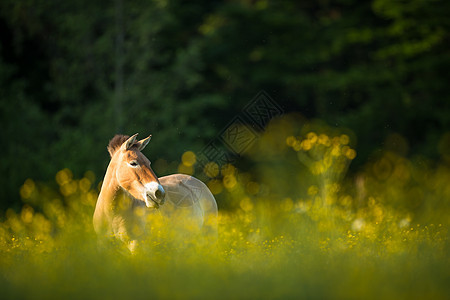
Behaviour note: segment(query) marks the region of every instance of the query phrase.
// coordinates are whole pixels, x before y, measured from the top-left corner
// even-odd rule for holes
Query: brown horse
[[[144,237],[147,215],[156,211],[170,220],[180,222],[180,217],[202,230],[206,228],[217,233],[217,205],[213,196],[204,183],[194,177],[182,174],[176,174],[158,178],[150,167],[150,162],[141,152],[150,141],[151,136],[137,142],[136,134],[130,137],[122,135],[117,135],[109,142],[108,149],[111,159],[105,175],[94,213],[93,222],[95,231],[100,238],[108,237],[119,238],[133,253],[138,242]]]

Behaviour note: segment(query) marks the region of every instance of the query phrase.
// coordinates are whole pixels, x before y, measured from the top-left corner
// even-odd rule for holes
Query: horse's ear
[[[123,143],[121,147],[123,151],[128,150],[135,144],[137,135],[139,134],[137,133],[136,133]]]
[[[147,145],[151,139],[152,135],[149,135],[148,137],[137,142],[139,151],[142,151]]]

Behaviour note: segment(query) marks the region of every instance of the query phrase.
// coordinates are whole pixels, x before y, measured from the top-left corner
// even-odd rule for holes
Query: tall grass
[[[216,167],[219,171],[195,174],[204,179],[226,209],[219,212],[219,239],[193,238],[170,227],[170,221],[156,216],[150,217],[148,227],[151,232],[140,251],[131,256],[119,246],[99,251],[92,227],[92,215],[98,192],[92,173],[88,172],[80,179],[75,179],[67,168],[58,172],[54,186],[43,185],[27,179],[20,191],[24,204],[20,211],[7,210],[0,225],[0,291],[2,299],[35,299],[96,298],[115,299],[154,298],[177,299],[181,298],[220,299],[288,298],[385,299],[448,299],[450,273],[448,236],[450,167],[444,163],[431,168],[423,159],[411,161],[392,153],[384,153],[372,162],[359,175],[345,177],[347,168],[357,153],[352,147],[349,135],[334,132],[324,128],[300,128],[290,119],[272,123],[249,154],[254,173],[241,171],[231,165]]]

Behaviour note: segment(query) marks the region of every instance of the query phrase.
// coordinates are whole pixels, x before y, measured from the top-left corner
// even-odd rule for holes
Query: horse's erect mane
[[[109,142],[107,149],[111,157],[113,156],[113,155],[120,147],[120,146],[130,137],[126,135],[116,134]]]

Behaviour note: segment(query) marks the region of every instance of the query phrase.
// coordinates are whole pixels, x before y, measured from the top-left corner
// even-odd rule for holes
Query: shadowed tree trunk
[[[116,14],[115,15],[116,38],[115,47],[115,91],[113,99],[113,107],[114,111],[115,127],[117,133],[122,132],[123,128],[123,113],[124,91],[124,49],[123,51],[124,43],[124,33],[123,4],[123,0],[116,0],[115,3]]]

